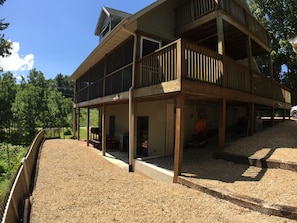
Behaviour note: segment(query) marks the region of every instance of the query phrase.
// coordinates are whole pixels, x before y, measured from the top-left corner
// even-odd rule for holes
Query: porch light
[[[113,101],[116,101],[120,99],[120,96],[119,95],[115,95],[117,96],[113,97]]]

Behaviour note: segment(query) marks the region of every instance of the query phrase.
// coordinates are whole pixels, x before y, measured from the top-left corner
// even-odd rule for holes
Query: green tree
[[[67,75],[64,75],[60,73],[60,74],[57,75],[54,80],[54,85],[53,87],[62,93],[62,95],[68,98],[73,98],[74,90],[74,82],[69,79],[71,78]]]
[[[12,109],[19,133],[23,133],[22,135],[27,143],[31,142],[35,135],[36,134],[38,125],[37,124],[41,113],[40,108],[38,104],[39,97],[42,90],[39,86],[34,86],[33,84],[29,83],[23,88],[23,89],[17,92],[15,101],[13,104]]]
[[[24,133],[24,136],[28,143],[34,137],[38,128],[70,127],[71,125],[72,104],[73,104],[72,100],[63,96],[62,93],[55,88],[51,86],[54,81],[52,80],[46,80],[42,72],[35,69],[32,69],[29,74],[27,82],[23,80],[16,95],[12,108],[14,119],[18,125],[17,127],[20,132]]]
[[[277,0],[273,1],[273,5],[269,0],[248,0],[249,5],[253,13],[260,22],[265,26],[268,31],[271,42],[271,53],[273,61],[273,65],[274,73],[275,77],[291,89],[292,97],[292,102],[295,103],[297,102],[297,82],[296,78],[297,74],[297,55],[293,51],[291,46],[288,40],[297,34],[297,0]]]
[[[8,72],[0,75],[0,130],[9,129],[9,131],[13,121],[12,105],[15,99],[17,89],[16,86],[16,79],[14,78],[12,73]],[[3,136],[2,140],[6,139],[4,138],[5,134],[0,134]],[[5,130],[1,132],[5,133]]]
[[[44,118],[44,121],[46,125],[46,127],[70,127],[71,123],[71,117],[69,117],[72,113],[72,100],[63,96],[62,93],[56,90],[52,90],[54,91],[50,91],[47,100],[47,105],[48,107],[47,114]]]
[[[43,120],[43,117],[45,117],[47,113],[48,110],[47,101],[49,91],[48,86],[48,82],[45,78],[43,73],[42,72],[35,69],[30,70],[28,77],[28,84],[30,84],[35,87],[36,87],[41,90],[38,93],[38,97],[34,99],[37,105],[38,113],[37,112],[38,117],[36,117],[37,119],[37,123],[39,127],[46,127],[46,125]]]
[[[6,40],[4,33],[0,34],[0,55],[1,57],[5,57],[11,54],[12,43],[10,41]],[[9,23],[5,22],[4,21],[6,20],[2,19],[0,21],[0,31],[2,31],[6,29],[9,25]],[[3,5],[5,1],[6,0],[0,0],[0,5]],[[3,69],[1,68],[0,68],[1,70]]]

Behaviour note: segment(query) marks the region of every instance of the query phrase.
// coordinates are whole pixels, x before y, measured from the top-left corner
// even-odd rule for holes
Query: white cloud
[[[19,42],[12,42],[12,48],[11,55],[7,57],[4,58],[0,57],[0,67],[3,68],[3,71],[21,71],[30,70],[33,68],[34,62],[34,55],[32,54],[24,55],[26,56],[19,55],[20,46]]]

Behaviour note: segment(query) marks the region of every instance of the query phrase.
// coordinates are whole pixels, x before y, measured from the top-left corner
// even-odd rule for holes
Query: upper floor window
[[[156,40],[146,37],[141,37],[141,50],[140,54],[142,58],[143,57],[153,52],[161,47],[161,41]]]

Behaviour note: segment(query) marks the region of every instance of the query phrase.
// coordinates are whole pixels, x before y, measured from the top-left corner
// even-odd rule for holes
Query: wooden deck
[[[185,91],[189,93],[192,91],[197,94],[208,94],[215,91],[218,96],[225,92],[230,95],[239,93],[245,95],[244,97],[256,96],[260,98],[273,100],[282,104],[281,106],[285,107],[291,103],[291,94],[288,88],[283,86],[274,80],[262,74],[255,70],[250,69],[247,65],[234,60],[226,56],[222,56],[215,52],[190,43],[180,39],[137,61],[136,88],[140,89],[149,86],[154,86],[155,89],[159,89],[157,85],[165,91],[167,84],[171,83],[167,88],[166,93],[178,91]],[[151,94],[151,91],[145,91]],[[158,93],[163,91],[159,91],[155,90]],[[200,90],[197,91],[198,86]],[[236,98],[235,94],[233,97]]]

